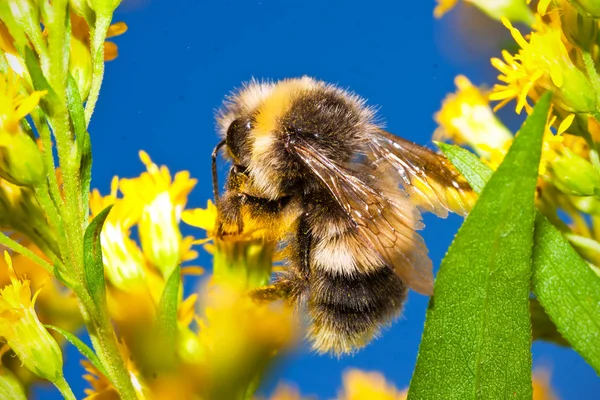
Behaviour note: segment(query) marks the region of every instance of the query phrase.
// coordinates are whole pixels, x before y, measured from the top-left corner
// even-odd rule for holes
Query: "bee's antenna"
[[[216,145],[212,153],[212,172],[213,188],[215,203],[217,207],[219,203],[219,189],[218,180],[217,165],[217,161],[218,153],[221,147],[226,144],[226,139],[223,139]]]

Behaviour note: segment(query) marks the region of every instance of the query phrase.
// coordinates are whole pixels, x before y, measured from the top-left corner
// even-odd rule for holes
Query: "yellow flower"
[[[135,242],[129,237],[131,228],[137,223],[140,217],[140,211],[137,203],[127,198],[117,199],[117,193],[119,181],[116,176],[111,183],[111,193],[103,198],[98,191],[94,190],[90,197],[90,207],[93,218],[109,205],[113,203],[113,207],[106,220],[101,235],[101,241],[105,271],[111,283],[118,288],[125,291],[137,288],[144,284],[146,279],[145,262],[144,255]]]
[[[186,255],[182,253],[182,237],[179,227],[179,222],[187,201],[187,196],[198,181],[191,179],[187,171],[178,172],[173,180],[166,166],[159,167],[153,163],[145,152],[140,152],[140,158],[148,170],[135,179],[125,179],[121,181],[121,190],[126,198],[135,199],[136,207],[140,209],[141,213],[138,227],[143,251],[146,258],[168,278],[174,268],[178,266]]]
[[[62,365],[62,354],[60,348],[54,339],[41,323],[38,318],[34,308],[35,300],[39,291],[31,298],[30,280],[18,279],[14,272],[9,254],[5,250],[5,260],[9,267],[9,275],[11,283],[0,290],[0,334],[19,358],[25,367],[39,376],[52,382],[57,382],[63,380]]]
[[[35,304],[38,317],[43,323],[53,325],[71,331],[75,331],[82,326],[83,322],[79,308],[79,304],[74,294],[55,279],[50,273],[27,257],[20,254],[13,254],[12,259],[15,272],[22,276],[26,276],[30,283],[31,290],[39,293]],[[23,238],[18,235],[11,235],[12,238],[46,261],[51,262],[49,258],[28,238]],[[4,260],[0,258],[0,287],[10,284],[10,269]]]
[[[551,27],[543,31],[530,33],[528,41],[508,20],[503,18],[502,22],[510,31],[514,39],[521,48],[515,56],[506,51],[502,52],[504,61],[494,57],[491,61],[493,66],[501,72],[497,79],[504,83],[495,85],[489,100],[497,100],[501,102],[495,108],[501,107],[513,99],[517,99],[516,112],[520,113],[524,107],[529,112],[531,108],[527,101],[527,96],[536,102],[545,90],[553,90],[555,94],[555,100],[562,108],[574,112],[588,112],[595,109],[595,92],[585,74],[574,65],[561,38],[562,31]]]
[[[455,78],[455,83],[458,89],[456,93],[448,95],[443,102],[441,110],[433,116],[439,125],[434,134],[434,140],[445,140],[450,139],[459,144],[468,144],[481,156],[489,159],[492,149],[501,149],[513,138],[512,134],[498,119],[492,111],[486,94],[472,84],[465,76],[460,75]]]
[[[182,220],[187,224],[196,227],[200,228],[206,231],[208,236],[212,236],[213,235],[218,215],[217,208],[211,200],[208,200],[206,209],[199,208],[195,209],[191,209],[183,211],[182,216]]]
[[[512,21],[528,24],[532,23],[534,18],[531,11],[522,0],[496,0],[492,1],[488,0],[465,0],[465,2],[478,8],[491,18],[498,20],[501,18],[507,18]],[[437,4],[434,10],[434,15],[437,19],[441,17],[454,7],[455,7],[459,0],[437,0]]]
[[[221,399],[242,397],[257,372],[263,369],[272,358],[280,352],[287,349],[294,339],[295,328],[293,322],[291,310],[280,304],[258,304],[251,300],[245,292],[241,291],[234,285],[210,283],[204,292],[202,304],[206,314],[199,320],[199,339],[206,353],[206,367],[209,384],[207,388],[206,398]]]
[[[365,399],[374,400],[405,400],[407,397],[407,391],[400,391],[392,384],[388,383],[383,375],[378,372],[366,372],[356,369],[352,369],[345,372],[343,379],[343,391],[338,395],[338,400],[361,400]]]
[[[21,93],[22,88],[21,79],[9,69],[7,74],[0,74],[0,176],[16,184],[29,186],[40,183],[45,179],[45,166],[43,162],[41,153],[35,141],[23,131],[20,125],[21,121],[35,108],[46,91],[35,91],[27,95]]]

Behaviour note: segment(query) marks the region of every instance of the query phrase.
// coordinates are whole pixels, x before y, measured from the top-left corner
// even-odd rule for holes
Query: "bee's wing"
[[[380,176],[372,175],[364,165],[354,164],[341,165],[324,156],[307,142],[300,139],[287,148],[297,156],[311,173],[330,193],[356,227],[359,234],[370,248],[375,251],[383,263],[392,267],[408,286],[418,292],[430,295],[433,290],[432,264],[427,254],[427,249],[423,240],[415,231],[422,228],[419,212],[404,192],[395,184],[375,188],[366,182],[377,182]]]
[[[379,130],[372,134],[367,144],[368,148],[367,156],[378,167],[387,164],[385,169],[393,169],[400,176],[402,186],[416,204],[426,211],[432,212],[441,217],[446,217],[449,211],[465,216],[473,206],[477,197],[468,183],[446,158],[424,147],[403,139],[383,130]]]

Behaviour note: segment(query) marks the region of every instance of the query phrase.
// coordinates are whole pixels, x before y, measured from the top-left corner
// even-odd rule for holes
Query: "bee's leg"
[[[277,276],[273,284],[252,291],[250,295],[257,300],[262,301],[272,301],[283,298],[287,303],[295,305],[300,305],[304,303],[307,295],[310,278],[310,251],[312,238],[305,214],[300,219],[295,236],[288,245],[293,247],[290,252],[289,264],[285,270]]]
[[[230,169],[227,181],[227,189],[223,196],[219,201],[218,208],[217,235],[220,236],[234,234],[238,234],[242,232],[244,227],[243,222],[242,208],[247,201],[247,195],[241,192],[241,190],[247,180],[247,176],[242,168],[234,165]]]
[[[243,232],[244,227],[242,211],[242,208],[246,202],[247,197],[244,193],[226,192],[224,196],[220,200],[219,205],[217,227],[217,235],[220,236],[236,234]]]

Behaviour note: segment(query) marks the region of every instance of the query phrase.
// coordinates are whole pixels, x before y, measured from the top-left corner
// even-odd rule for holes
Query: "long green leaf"
[[[591,269],[556,228],[542,215],[538,214],[536,218],[533,255],[534,272],[533,277],[533,290],[538,299],[562,335],[581,356],[600,374],[600,279]]]
[[[53,116],[53,106],[58,103],[58,98],[56,94],[45,77],[39,64],[39,60],[29,47],[25,47],[25,59],[26,65],[32,80],[35,90],[46,90],[48,93],[40,99],[40,105],[45,114],[49,116]]]
[[[181,282],[180,267],[178,267],[173,270],[166,283],[159,303],[157,315],[157,322],[159,345],[164,356],[162,361],[163,367],[169,368],[175,363],[177,332],[177,313],[179,301],[179,291]]]
[[[177,312],[179,300],[179,291],[181,280],[179,266],[173,270],[173,271],[167,281],[160,299],[157,318],[161,332],[169,339],[169,342],[174,344],[177,327]]]
[[[88,291],[98,308],[103,309],[105,302],[105,285],[104,270],[100,236],[103,225],[113,205],[109,205],[90,222],[85,232],[84,239],[84,261],[85,277]]]
[[[79,350],[81,354],[87,358],[101,373],[108,377],[108,376],[99,358],[89,346],[88,346],[75,335],[65,330],[55,326],[46,324],[48,325],[44,325],[46,328],[54,330],[59,333]]]
[[[564,339],[600,374],[600,279],[561,234],[539,211],[536,216],[533,256],[533,290],[538,300]],[[491,169],[481,162],[475,155],[459,147],[440,143],[440,147],[448,158],[465,177],[478,193],[483,189],[481,182],[487,181],[492,173]]]
[[[410,386],[409,399],[499,399],[503,398],[526,399],[532,397],[531,376],[531,330],[529,314],[529,299],[534,216],[534,198],[544,127],[550,102],[550,95],[546,94],[540,100],[518,135],[501,165],[485,187],[477,203],[459,231],[442,263],[429,307],[415,372]]]
[[[69,112],[76,138],[78,152],[81,153],[81,149],[83,148],[83,143],[86,132],[84,110],[83,105],[76,81],[73,76],[69,73],[67,84],[67,98],[68,102],[67,104]]]

